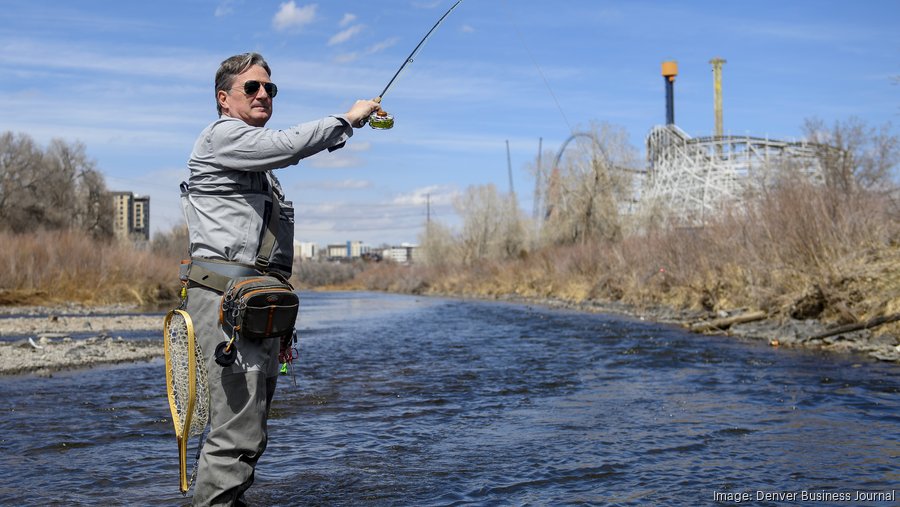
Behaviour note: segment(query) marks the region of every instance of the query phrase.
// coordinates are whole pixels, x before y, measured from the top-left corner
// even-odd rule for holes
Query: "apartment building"
[[[131,192],[123,191],[111,192],[113,203],[113,230],[116,237],[124,240],[131,239],[150,240],[150,197],[137,195]]]

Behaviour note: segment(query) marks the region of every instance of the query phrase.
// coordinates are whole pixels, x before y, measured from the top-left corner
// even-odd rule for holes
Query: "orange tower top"
[[[673,61],[667,61],[662,63],[662,75],[670,81],[674,81],[675,76],[677,76],[678,72],[677,62]]]

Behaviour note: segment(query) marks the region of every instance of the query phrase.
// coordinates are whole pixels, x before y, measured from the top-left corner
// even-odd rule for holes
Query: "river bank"
[[[48,376],[57,371],[132,361],[145,361],[163,356],[162,337],[162,313],[142,313],[138,306],[124,305],[94,307],[74,304],[56,306],[0,307],[0,338],[10,338],[0,342],[0,375],[32,374]],[[805,320],[760,318],[752,321],[732,324],[718,328],[713,326],[705,331],[750,340],[760,340],[774,347],[797,348],[859,354],[881,361],[900,363],[900,348],[896,337],[867,329],[815,339],[830,329],[818,320]],[[664,307],[638,308],[615,302],[586,301],[577,303],[558,299],[503,296],[493,300],[595,313],[619,315],[645,321],[697,329],[696,323],[725,322],[738,315],[723,312],[713,315],[700,312],[679,311]],[[147,339],[124,339],[119,334],[146,333]]]
[[[900,364],[900,339],[890,334],[879,334],[873,329],[863,329],[847,332],[835,332],[837,328],[814,319],[799,320],[788,318],[771,318],[767,316],[756,317],[742,311],[712,313],[707,312],[681,311],[661,306],[644,308],[639,308],[616,302],[603,302],[592,300],[578,302],[541,298],[524,298],[516,296],[504,296],[495,299],[526,304],[532,304],[598,313],[603,313],[627,316],[639,320],[679,326],[698,334],[714,334],[730,336],[742,339],[762,341],[773,347],[798,348],[865,355],[873,359]],[[750,315],[753,319],[741,323],[742,315]]]
[[[0,375],[34,374],[41,376],[51,376],[54,372],[70,369],[87,368],[99,365],[151,360],[163,356],[161,315],[141,313],[137,306],[123,305],[95,307],[72,304],[54,306],[0,307],[0,369]],[[119,335],[124,334],[145,334],[149,338],[126,339]]]

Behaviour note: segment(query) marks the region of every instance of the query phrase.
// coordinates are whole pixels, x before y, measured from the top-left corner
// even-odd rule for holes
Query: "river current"
[[[900,380],[898,367],[857,356],[771,348],[759,342],[689,334],[677,328],[616,317],[513,304],[366,293],[303,293],[299,331],[301,355],[293,377],[280,377],[270,422],[270,442],[246,500],[256,506],[612,505],[897,505],[890,492],[900,488]],[[159,360],[53,374],[50,378],[27,376],[0,378],[0,505],[189,505],[178,491],[177,450],[166,398],[163,362]],[[191,463],[197,440],[191,439]]]

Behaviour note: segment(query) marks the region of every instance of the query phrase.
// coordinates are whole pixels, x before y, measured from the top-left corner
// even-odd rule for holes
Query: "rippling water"
[[[270,443],[247,499],[254,505],[715,505],[716,493],[799,492],[881,492],[900,487],[900,412],[898,367],[858,357],[773,349],[756,343],[687,334],[678,329],[611,317],[517,305],[360,293],[305,293],[299,326],[301,355],[294,387],[289,377],[281,377],[270,423]],[[166,400],[162,361],[56,374],[53,378],[17,377],[0,379],[0,505],[187,505],[177,490],[177,452]],[[799,505],[774,501],[756,505]],[[864,505],[893,505],[887,500]],[[817,501],[816,505],[849,505]]]

